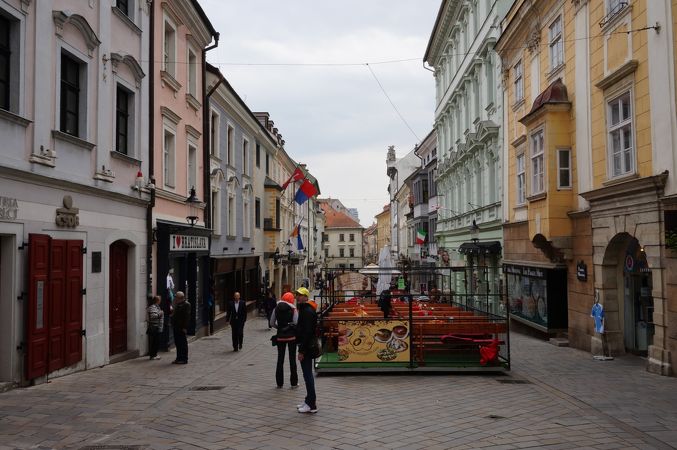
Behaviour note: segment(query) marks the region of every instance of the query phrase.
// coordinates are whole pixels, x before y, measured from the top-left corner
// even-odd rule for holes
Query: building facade
[[[402,190],[405,185],[405,181],[419,166],[419,160],[413,150],[409,152],[401,158],[397,158],[396,151],[394,146],[389,146],[386,161],[388,181],[388,189],[390,205],[390,249],[394,262],[398,259],[400,254],[404,255],[407,251],[406,230],[406,216],[407,211],[400,209],[400,205],[404,205],[408,211],[408,197],[402,200],[403,191]],[[396,198],[399,194],[400,199]]]
[[[667,1],[646,1],[628,2],[547,1],[535,8],[529,2],[517,1],[503,22],[503,33],[497,46],[504,62],[504,103],[512,106],[513,113],[506,116],[505,152],[509,161],[505,169],[506,203],[505,258],[516,261],[505,268],[507,279],[520,277],[519,292],[509,290],[511,315],[545,330],[565,327],[572,345],[600,354],[605,350],[616,356],[627,352],[647,355],[647,369],[655,373],[670,374],[674,363],[675,329],[671,279],[674,263],[666,239],[674,212],[675,124],[674,5]],[[605,334],[596,333],[589,313],[596,298],[605,309]],[[656,101],[669,95],[670,101]]]
[[[381,250],[387,245],[390,245],[391,233],[391,215],[390,210],[391,206],[388,202],[388,204],[384,205],[383,210],[378,214],[375,217],[377,225],[377,229],[376,233],[377,237],[377,255],[380,255]]]
[[[500,292],[500,273],[502,230],[501,190],[502,168],[501,154],[503,105],[502,97],[498,94],[497,84],[500,79],[499,62],[493,49],[499,34],[499,21],[503,10],[509,2],[465,1],[443,1],[423,59],[435,69],[436,97],[435,124],[438,151],[437,176],[440,207],[438,213],[436,236],[439,247],[449,256],[451,265],[468,267],[469,272],[465,278],[473,282],[460,282],[451,289],[469,296]]]
[[[175,291],[183,291],[192,308],[189,334],[196,334],[207,323],[208,309],[204,301],[210,280],[209,274],[210,226],[209,209],[210,195],[208,174],[210,163],[208,151],[204,151],[204,137],[208,107],[206,103],[205,78],[206,51],[218,44],[218,35],[196,0],[186,1],[171,0],[163,2],[153,2],[151,8],[154,33],[151,40],[152,80],[152,96],[151,171],[155,184],[152,224],[153,232],[153,251],[152,260],[154,292],[163,297],[163,305],[167,318],[172,297],[167,290],[171,280]],[[169,327],[165,327],[162,347],[166,347],[170,339]]]
[[[377,237],[377,225],[378,224],[374,223],[366,228],[363,233],[363,245],[364,265],[372,264],[378,264]]]
[[[4,294],[0,302],[0,382],[20,383],[32,380],[36,382],[75,371],[96,367],[146,351],[145,316],[147,283],[146,246],[147,238],[146,215],[150,198],[148,159],[148,86],[149,11],[146,2],[124,4],[107,2],[89,4],[77,1],[53,0],[35,2],[7,0],[0,3],[0,27],[3,32],[3,65],[0,98],[0,135],[4,141],[0,159],[0,288]]]
[[[362,239],[363,227],[339,207],[340,203],[337,199],[324,199],[319,201],[325,217],[325,236],[326,236],[324,249],[326,266],[328,268],[358,268],[363,266],[363,246]]]

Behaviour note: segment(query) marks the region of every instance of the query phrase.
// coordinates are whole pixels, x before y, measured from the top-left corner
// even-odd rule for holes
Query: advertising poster
[[[363,274],[355,272],[348,272],[340,274],[336,278],[336,290],[343,291],[366,291],[371,290],[371,282],[369,277]]]
[[[409,338],[410,327],[409,321],[395,320],[374,320],[370,321],[338,321],[338,361],[343,362],[409,362],[410,357]]]
[[[505,269],[510,313],[515,316],[522,318],[539,325],[548,327],[547,288],[547,282],[545,278],[545,272],[541,269],[513,266],[508,266],[503,268]]]

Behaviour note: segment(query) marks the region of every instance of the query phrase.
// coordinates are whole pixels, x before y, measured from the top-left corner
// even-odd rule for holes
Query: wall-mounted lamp
[[[200,202],[196,195],[195,187],[193,185],[190,190],[190,194],[186,201],[189,207],[189,215],[186,217],[187,223],[188,221],[192,228],[199,219],[198,215],[198,206]]]
[[[239,247],[238,250],[240,253],[243,249],[243,247]]]
[[[228,251],[229,248],[227,247],[223,247],[223,249],[221,250],[225,251],[223,252]]]
[[[254,252],[255,251],[255,247],[251,247],[251,250],[249,251]]]

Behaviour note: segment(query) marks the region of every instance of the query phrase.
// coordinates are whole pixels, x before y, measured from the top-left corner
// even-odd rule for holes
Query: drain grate
[[[519,379],[497,379],[496,381],[500,383],[507,384],[531,384],[531,382],[527,380]]]
[[[225,386],[194,386],[196,387],[192,387],[188,390],[193,391],[214,391],[221,390],[225,388]]]

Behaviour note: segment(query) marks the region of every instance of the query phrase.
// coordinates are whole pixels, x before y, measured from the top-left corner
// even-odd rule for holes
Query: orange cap
[[[281,296],[281,300],[282,300],[293,305],[295,300],[294,294],[293,294],[290,292],[286,292]]]

